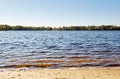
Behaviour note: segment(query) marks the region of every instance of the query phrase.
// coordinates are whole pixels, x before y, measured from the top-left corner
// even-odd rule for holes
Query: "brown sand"
[[[23,69],[0,69],[0,79],[120,79],[120,68],[70,68],[54,69],[42,69],[38,68],[32,69],[27,69],[21,68]]]

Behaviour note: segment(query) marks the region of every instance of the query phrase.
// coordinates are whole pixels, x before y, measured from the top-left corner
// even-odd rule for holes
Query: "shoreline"
[[[120,77],[120,67],[98,67],[100,68],[96,67],[86,67],[80,68],[73,67],[69,68],[60,68],[56,69],[42,68],[7,68],[9,69],[5,68],[0,69],[0,79],[119,79]]]
[[[0,70],[11,70],[11,69],[15,70],[18,69],[16,70],[23,69],[29,69],[27,70],[36,69],[46,69],[44,70],[49,69],[53,70],[52,69],[56,70],[59,69],[57,70],[62,69],[120,69],[120,66],[106,67],[98,66],[94,67],[96,66],[87,66],[83,67],[63,67],[57,68],[51,67],[53,68],[49,67],[21,67],[19,68],[15,67],[17,68],[11,67],[6,68],[6,67],[4,68],[0,68]]]

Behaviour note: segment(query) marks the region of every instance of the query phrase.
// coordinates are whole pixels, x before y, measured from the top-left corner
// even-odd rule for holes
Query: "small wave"
[[[82,59],[86,58],[90,58],[90,56],[70,56],[66,58],[70,58],[71,60],[71,58],[76,59],[82,58]]]
[[[82,45],[84,43],[69,43],[72,45]]]
[[[65,56],[47,56],[44,58],[51,59],[59,59],[67,57]]]
[[[93,52],[112,52],[112,50],[92,50],[94,51],[90,51]]]
[[[54,60],[48,59],[43,59],[45,60],[41,59],[42,60],[36,60],[32,62],[39,63],[45,62],[43,63],[50,62],[48,63],[53,62],[65,62],[62,60],[58,60],[52,59]]]
[[[47,46],[47,49],[52,49],[58,47],[56,46]]]
[[[120,63],[108,63],[103,66],[105,67],[115,67],[120,66]]]
[[[58,64],[47,64],[43,63],[45,64],[19,64],[6,66],[1,66],[0,68],[16,68],[29,67],[42,67],[46,68],[47,67],[51,67],[56,65]]]

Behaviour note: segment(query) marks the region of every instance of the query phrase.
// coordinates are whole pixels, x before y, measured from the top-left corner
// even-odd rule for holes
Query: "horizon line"
[[[60,25],[56,26],[46,25],[28,25],[16,24],[15,25],[9,24],[0,24],[1,25],[16,26],[21,26],[25,27],[23,26],[30,27],[28,26],[33,27],[64,27],[77,26],[111,26],[109,25],[114,26],[120,26],[120,25],[110,24],[105,24],[93,25],[95,24],[87,25],[64,25],[58,26]]]

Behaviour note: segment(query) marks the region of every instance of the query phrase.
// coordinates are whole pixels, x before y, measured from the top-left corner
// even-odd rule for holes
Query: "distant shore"
[[[35,30],[33,31],[40,30],[40,31],[43,30],[74,30],[72,31],[77,30],[120,30],[120,26],[112,25],[102,25],[96,26],[96,25],[82,26],[63,26],[59,27],[55,26],[57,27],[45,26],[27,26],[15,25],[17,26],[3,25],[1,23],[0,27],[0,31],[4,30],[8,31],[9,30],[14,30],[12,31],[17,30],[17,31],[20,30],[18,31],[22,30],[26,31],[27,30]]]
[[[120,77],[120,67],[110,67],[106,68],[102,67],[104,68],[69,68],[53,69],[45,69],[47,68],[43,69],[39,68],[31,69],[24,68],[16,69],[0,69],[0,79],[119,79]]]

